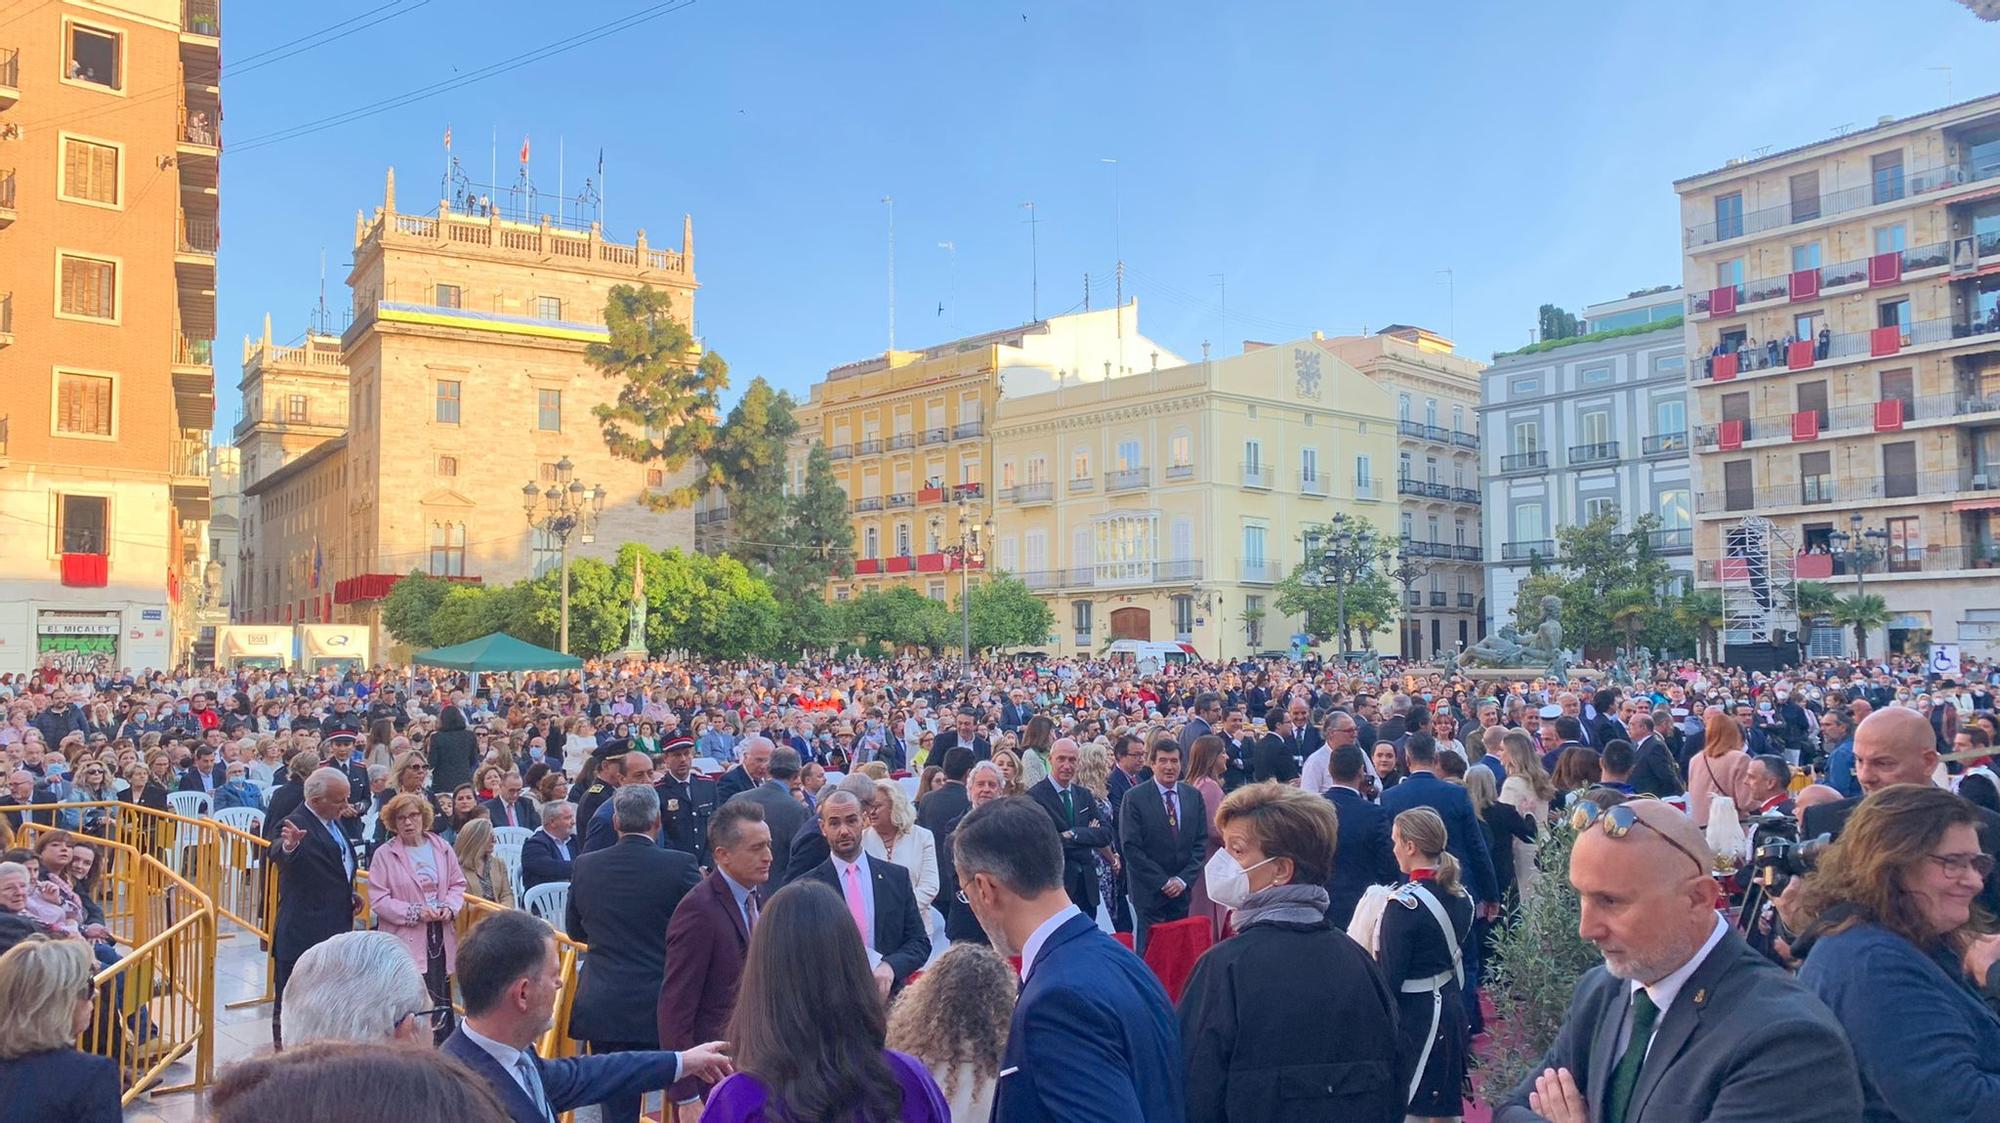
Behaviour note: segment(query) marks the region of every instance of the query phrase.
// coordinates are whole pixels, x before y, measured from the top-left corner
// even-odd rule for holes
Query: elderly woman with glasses
[[[405,792],[389,800],[380,817],[392,833],[390,840],[376,848],[370,860],[368,884],[371,909],[381,930],[398,937],[423,975],[430,993],[440,1006],[450,1002],[457,941],[454,919],[463,908],[468,882],[453,847],[430,829],[435,821],[435,809],[427,797]]]
[[[2000,1000],[2000,936],[1980,936],[1973,905],[1995,861],[1981,840],[1981,810],[1947,791],[1920,785],[1893,785],[1864,799],[1804,885],[1802,942],[1810,946],[1798,978],[1825,1002],[1845,1029],[1860,1069],[1865,1119],[1887,1121],[2000,1119],[2000,1019],[1991,1003]]]
[[[96,991],[92,983],[95,966],[87,947],[77,942],[32,935],[0,956],[0,1100],[7,1118],[62,1123],[115,1123],[123,1118],[119,1069],[113,1059],[82,1053],[74,1044],[91,1027]]]

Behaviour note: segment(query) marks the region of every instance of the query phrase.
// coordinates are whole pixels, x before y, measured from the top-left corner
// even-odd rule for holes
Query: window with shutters
[[[56,399],[55,431],[61,435],[114,437],[115,378],[109,376],[59,372]]]
[[[65,200],[113,206],[120,204],[120,149],[115,145],[66,136],[63,140],[62,174],[58,194]]]
[[[115,261],[63,253],[59,253],[60,302],[57,315],[115,322],[118,318],[117,269]]]

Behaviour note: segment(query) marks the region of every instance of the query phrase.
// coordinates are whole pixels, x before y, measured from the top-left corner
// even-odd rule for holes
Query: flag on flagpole
[[[520,151],[519,158],[520,162],[524,167],[529,163],[530,157],[530,140],[525,135]]]
[[[320,544],[316,536],[314,544],[311,575],[311,588],[318,589],[321,582],[323,567],[323,556]]]
[[[601,177],[604,170],[604,151],[601,146],[597,162],[597,174]]]
[[[452,147],[452,129],[448,123],[443,133],[443,143],[444,147],[448,152]]]

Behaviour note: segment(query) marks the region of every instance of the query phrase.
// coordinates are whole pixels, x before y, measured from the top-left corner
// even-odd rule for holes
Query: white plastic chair
[[[171,810],[176,814],[188,818],[209,818],[213,799],[208,793],[199,791],[174,791],[167,794]]]
[[[534,832],[530,828],[511,826],[494,826],[493,830],[496,846],[514,845],[518,849]]]
[[[216,822],[253,835],[260,835],[265,819],[264,811],[251,807],[231,807],[214,812],[212,817]]]
[[[523,893],[521,908],[559,928],[564,924],[570,887],[569,881],[544,882]]]
[[[502,861],[507,871],[510,887],[517,887],[521,884],[522,843],[496,843],[494,852]],[[507,907],[513,907],[514,901],[502,901],[497,903]]]

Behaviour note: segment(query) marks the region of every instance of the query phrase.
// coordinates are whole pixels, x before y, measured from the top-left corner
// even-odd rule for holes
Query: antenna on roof
[[[1760,159],[1772,152],[1773,144],[1766,144],[1757,147],[1752,150],[1751,159]]]
[[[1848,134],[1854,127],[1852,123],[1844,123],[1833,127],[1832,132],[1837,137],[1842,137]]]

